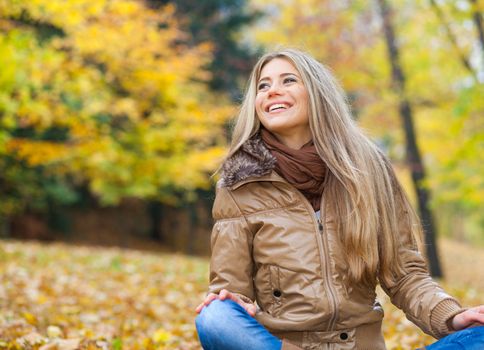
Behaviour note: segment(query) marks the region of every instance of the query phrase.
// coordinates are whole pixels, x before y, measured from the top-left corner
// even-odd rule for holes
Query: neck
[[[286,146],[292,149],[296,149],[296,150],[300,149],[306,144],[311,141],[312,137],[310,133],[285,135],[273,132],[273,133],[279,141],[280,142]]]

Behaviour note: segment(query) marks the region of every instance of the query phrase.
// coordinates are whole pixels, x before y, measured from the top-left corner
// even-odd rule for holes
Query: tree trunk
[[[477,0],[469,0],[473,9],[472,11],[473,15],[473,20],[476,28],[480,43],[481,47],[481,52],[483,56],[482,58],[484,61],[484,34],[482,14],[479,10],[478,3],[477,5]]]
[[[195,250],[195,244],[196,234],[197,228],[199,224],[199,219],[197,213],[196,207],[196,203],[194,202],[189,202],[187,205],[188,212],[189,218],[189,225],[188,240],[186,249],[188,254],[194,254]]]
[[[161,222],[163,217],[162,208],[162,204],[158,201],[150,201],[148,204],[148,208],[150,220],[150,238],[155,241],[158,241],[162,243],[166,243],[164,235],[161,228]]]
[[[430,195],[429,191],[422,185],[425,178],[425,173],[419,150],[417,145],[413,122],[412,111],[408,98],[405,92],[405,77],[399,61],[399,50],[396,43],[394,30],[390,12],[389,6],[385,0],[377,0],[378,5],[381,15],[388,54],[392,70],[392,80],[393,88],[400,98],[399,109],[400,116],[403,124],[406,140],[406,155],[418,201],[418,207],[425,235],[425,242],[431,275],[435,277],[442,277],[442,273],[438,256],[437,251],[435,227],[432,214],[429,207]]]
[[[3,238],[11,238],[10,231],[10,229],[9,218],[5,215],[0,214],[0,239]]]

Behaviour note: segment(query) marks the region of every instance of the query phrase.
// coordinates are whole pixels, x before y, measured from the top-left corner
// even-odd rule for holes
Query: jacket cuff
[[[435,337],[439,339],[455,331],[451,326],[451,322],[454,316],[466,310],[467,309],[462,308],[458,302],[454,299],[445,299],[439,303],[435,306],[431,312],[430,319],[431,327]]]

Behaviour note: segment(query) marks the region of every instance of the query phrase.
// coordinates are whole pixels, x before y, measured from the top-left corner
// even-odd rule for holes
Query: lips
[[[286,102],[282,102],[276,101],[266,106],[265,111],[270,113],[280,111],[289,109],[291,106],[290,104]]]

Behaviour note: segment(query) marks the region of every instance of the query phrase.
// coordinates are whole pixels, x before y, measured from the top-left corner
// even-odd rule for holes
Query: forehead
[[[261,70],[260,75],[260,80],[265,79],[276,77],[288,73],[292,74],[299,75],[298,71],[291,61],[285,58],[279,58],[279,57],[271,60],[264,65]]]

